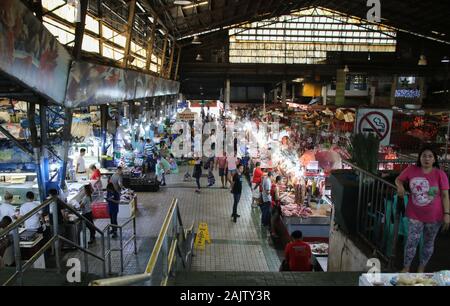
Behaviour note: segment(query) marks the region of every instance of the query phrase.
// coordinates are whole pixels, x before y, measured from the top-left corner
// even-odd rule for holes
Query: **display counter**
[[[370,273],[362,274],[359,279],[359,286],[450,286],[450,271],[441,271],[434,273]]]
[[[330,228],[330,217],[312,216],[306,218],[291,216],[290,217],[282,216],[282,220],[289,234],[297,230],[302,231],[303,235],[305,241],[328,241],[329,234]]]
[[[39,199],[39,189],[38,184],[32,181],[26,181],[22,183],[6,183],[4,182],[0,183],[0,193],[2,200],[5,193],[8,192],[14,195],[12,205],[20,205],[26,202],[26,193],[30,191],[34,192],[37,201]]]

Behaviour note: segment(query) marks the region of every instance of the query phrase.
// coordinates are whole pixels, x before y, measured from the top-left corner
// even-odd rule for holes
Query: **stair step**
[[[237,272],[213,271],[209,272],[192,271],[188,272],[179,272],[175,277],[169,281],[169,285],[180,286],[358,286],[359,276],[364,272]]]

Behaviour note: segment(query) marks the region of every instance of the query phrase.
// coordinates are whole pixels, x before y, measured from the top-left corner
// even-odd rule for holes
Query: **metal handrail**
[[[46,200],[28,213],[18,219],[4,229],[0,231],[0,237],[8,235],[12,232],[13,234],[13,240],[16,262],[16,272],[2,285],[7,285],[20,275],[20,281],[23,285],[23,272],[25,271],[53,244],[55,250],[55,254],[58,273],[61,271],[60,262],[60,258],[59,241],[61,240],[77,248],[85,253],[86,274],[88,271],[88,254],[102,261],[103,263],[103,275],[106,276],[106,263],[104,233],[86,218],[71,207],[62,202],[63,207],[69,210],[82,220],[84,235],[84,245],[86,245],[85,227],[86,222],[93,227],[96,231],[100,233],[102,242],[103,257],[97,255],[85,248],[57,234],[58,232],[58,206],[56,200],[52,198]],[[21,258],[20,246],[19,229],[20,225],[37,213],[51,204],[53,208],[53,237],[47,242],[28,260],[22,265]]]
[[[136,223],[136,214],[137,213],[133,212],[132,216],[129,218],[121,225],[109,224],[105,227],[104,232],[106,231],[107,237],[108,250],[104,256],[108,256],[108,265],[110,275],[111,273],[112,269],[111,262],[112,264],[111,256],[113,251],[119,251],[120,255],[121,269],[120,274],[122,274],[124,270],[124,260],[123,251],[126,246],[134,240],[134,254],[137,255],[137,246]],[[111,236],[109,229],[111,228],[115,228],[119,229],[120,241],[120,248],[111,248]],[[123,244],[123,228],[133,221],[133,235]]]
[[[344,163],[356,170],[357,170],[365,175],[377,180],[381,181],[381,182],[390,186],[390,187],[397,188],[395,185],[390,182],[371,173],[361,168],[346,160],[343,160],[343,164]]]
[[[147,281],[152,279],[153,274],[156,263],[162,248],[163,241],[167,233],[170,222],[173,218],[173,214],[178,211],[178,199],[173,199],[165,218],[157,239],[156,243],[146,267],[145,272],[140,274],[105,279],[95,280],[90,283],[91,286],[123,286],[130,285]],[[181,226],[181,232],[183,232],[183,238],[186,238],[183,228]],[[168,255],[174,256],[174,251]],[[182,218],[178,213],[177,218]],[[163,283],[167,281],[167,279],[162,281]],[[169,274],[171,271],[169,268]]]

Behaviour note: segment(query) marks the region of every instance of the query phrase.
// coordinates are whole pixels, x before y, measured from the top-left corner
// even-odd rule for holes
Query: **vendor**
[[[90,179],[95,182],[93,184],[95,190],[101,191],[102,189],[101,177],[101,173],[99,169],[97,169],[95,165],[91,165],[90,168],[90,169],[92,172]]]
[[[33,192],[30,191],[26,193],[26,197],[27,201],[20,206],[20,210],[19,217],[20,218],[24,216],[31,211],[39,206],[41,204],[37,201],[35,201],[35,196]],[[41,229],[42,210],[38,212],[25,221],[25,228],[28,230],[32,230],[37,231]]]
[[[11,193],[7,192],[6,191],[4,195],[4,199],[3,203],[0,206],[0,219],[6,216],[7,216],[14,220],[16,217],[16,208],[12,205],[11,204],[13,199],[13,195]]]
[[[86,173],[85,162],[84,158],[86,151],[85,147],[80,149],[80,154],[77,160],[76,165],[76,169],[75,169],[77,174],[82,174]]]
[[[288,244],[285,249],[285,259],[289,267],[289,271],[312,271],[312,254],[310,245],[302,240],[302,231],[298,230],[291,233],[292,241]]]

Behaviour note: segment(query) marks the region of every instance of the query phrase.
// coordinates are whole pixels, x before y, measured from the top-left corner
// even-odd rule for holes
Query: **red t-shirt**
[[[289,263],[289,267],[291,271],[311,271],[311,249],[309,244],[303,241],[293,241],[288,244],[285,249],[285,260]]]
[[[263,174],[263,172],[260,168],[256,168],[254,171],[252,181],[252,183],[259,184],[257,183],[261,183]]]
[[[399,177],[400,181],[408,181],[411,192],[409,196],[408,203],[406,207],[406,215],[408,218],[417,220],[423,222],[430,223],[441,222],[443,219],[443,208],[441,196],[441,191],[449,189],[449,184],[447,176],[445,172],[439,169],[435,168],[429,173],[425,174],[420,167],[414,166],[410,166],[401,173]]]
[[[91,180],[96,180],[100,179],[101,175],[101,174],[99,169],[95,169],[92,174],[91,176]]]

